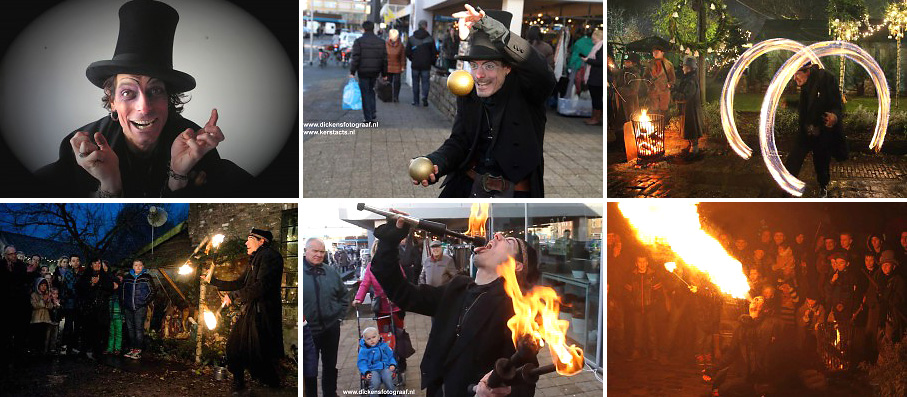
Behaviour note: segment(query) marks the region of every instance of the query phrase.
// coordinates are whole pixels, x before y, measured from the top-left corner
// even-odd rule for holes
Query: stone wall
[[[456,113],[456,96],[449,91],[446,84],[447,78],[446,71],[439,75],[440,69],[433,68],[430,80],[429,100],[448,120],[452,121]]]

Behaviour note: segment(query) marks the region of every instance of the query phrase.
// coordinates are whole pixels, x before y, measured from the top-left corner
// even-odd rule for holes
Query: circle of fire
[[[807,47],[802,47],[780,67],[771,81],[762,103],[760,115],[759,138],[763,159],[771,175],[782,189],[795,196],[802,196],[806,184],[790,174],[784,166],[776,147],[774,137],[774,116],[784,88],[797,70],[809,60],[824,56],[844,56],[865,68],[875,86],[879,102],[876,127],[869,148],[877,152],[881,149],[887,129],[887,122],[890,110],[890,93],[884,72],[872,56],[855,44],[843,41],[827,41],[815,43]],[[742,56],[732,68],[722,94],[721,103],[722,124],[729,142],[736,152],[744,158],[749,158],[751,151],[740,139],[732,120],[733,88],[728,90],[730,81],[734,78],[734,88],[742,72],[755,57]],[[793,44],[777,41],[764,46],[758,51],[769,51],[773,49],[788,49]],[[744,55],[755,49],[765,42],[758,44]],[[738,63],[747,63],[739,68]]]

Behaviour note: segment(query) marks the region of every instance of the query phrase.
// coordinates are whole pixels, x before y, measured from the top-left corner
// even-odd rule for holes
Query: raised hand
[[[471,5],[465,4],[466,11],[462,11],[452,14],[453,17],[458,19],[457,27],[458,25],[459,36],[462,41],[467,39],[471,28],[474,24],[476,22],[486,15],[484,11],[476,11]]]
[[[181,175],[187,175],[203,156],[215,148],[221,142],[225,139],[224,135],[221,130],[216,124],[218,120],[218,113],[216,109],[212,109],[211,115],[208,121],[203,128],[197,131],[188,128],[175,139],[171,148],[171,168],[174,173]]]
[[[104,136],[99,131],[92,136],[89,132],[78,131],[70,140],[77,164],[84,169],[101,184],[100,189],[111,194],[119,194],[122,190],[122,184],[118,161],[118,157],[109,145]]]

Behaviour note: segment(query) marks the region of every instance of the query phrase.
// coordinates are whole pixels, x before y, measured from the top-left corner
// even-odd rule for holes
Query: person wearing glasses
[[[469,53],[456,58],[468,62],[475,83],[473,91],[457,99],[457,109],[450,137],[436,150],[427,156],[434,165],[433,173],[425,180],[412,182],[426,187],[445,176],[440,197],[544,197],[543,176],[543,144],[546,121],[545,101],[553,91],[556,80],[545,59],[527,41],[508,29],[512,15],[508,12],[492,10],[477,10],[467,4],[465,11],[453,15],[460,19],[461,31],[471,29]]]
[[[323,240],[311,238],[306,241],[304,256],[303,291],[303,311],[314,342],[316,359],[320,354],[322,366],[322,396],[337,396],[337,359],[340,336],[340,322],[346,315],[350,302],[346,288],[343,283],[341,275],[332,266],[325,266],[326,249]],[[304,377],[305,396],[317,396],[317,377]]]

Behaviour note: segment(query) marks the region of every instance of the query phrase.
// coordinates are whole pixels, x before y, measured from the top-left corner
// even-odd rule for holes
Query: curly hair
[[[168,93],[168,109],[170,112],[181,113],[185,104],[189,102],[192,98],[183,93],[176,93],[170,94],[169,89],[165,82],[165,89]],[[104,95],[101,99],[103,108],[109,111],[111,110],[111,94],[115,88],[115,74],[105,80],[103,86]]]

